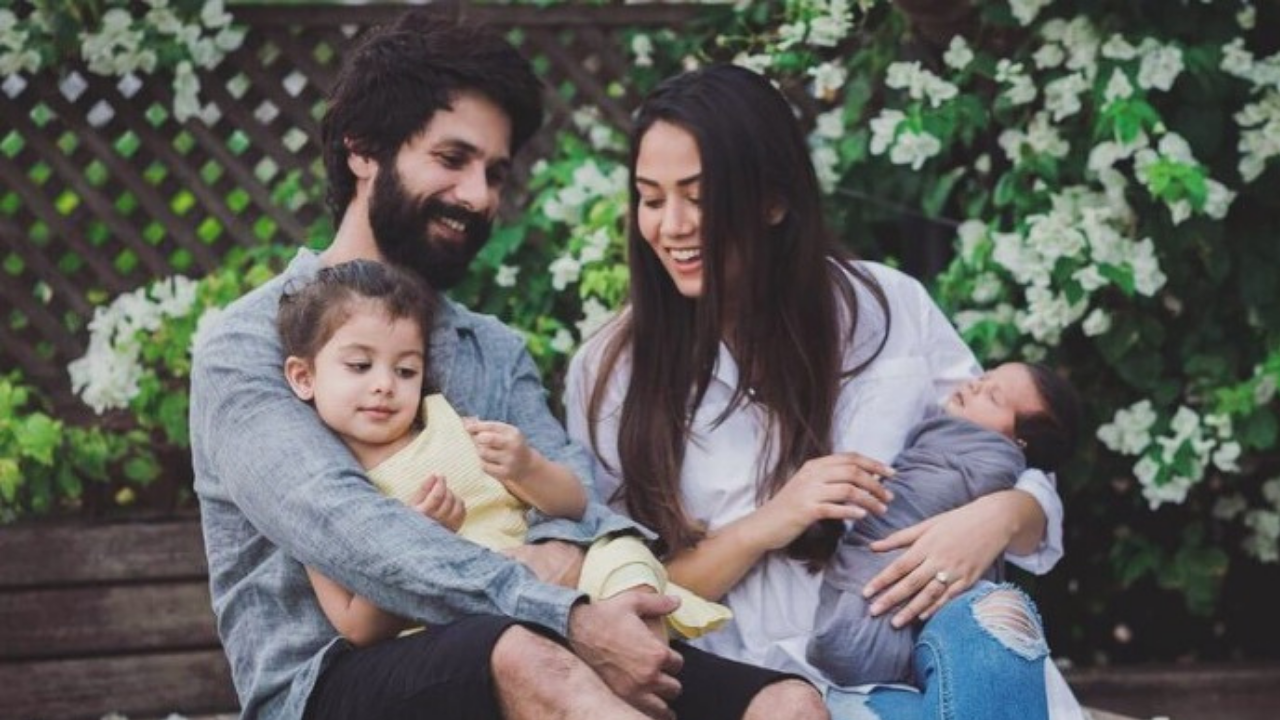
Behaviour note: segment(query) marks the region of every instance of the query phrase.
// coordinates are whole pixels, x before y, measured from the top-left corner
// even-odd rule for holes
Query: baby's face
[[[1031,414],[1045,409],[1027,366],[1020,363],[1006,363],[962,385],[943,405],[944,411],[953,416],[964,418],[981,426],[1013,438],[1015,418],[1019,415]]]

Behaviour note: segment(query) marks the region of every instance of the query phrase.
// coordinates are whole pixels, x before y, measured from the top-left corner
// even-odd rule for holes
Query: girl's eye
[[[365,372],[371,367],[371,363],[365,362],[348,362],[346,364],[349,369],[355,372]]]
[[[398,368],[397,371],[398,376],[403,379],[412,379],[418,377],[419,371],[415,368]]]

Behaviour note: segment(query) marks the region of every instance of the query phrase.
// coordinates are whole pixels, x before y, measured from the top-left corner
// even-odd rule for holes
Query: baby
[[[311,283],[285,291],[276,321],[285,351],[285,377],[298,398],[313,404],[322,421],[347,445],[377,488],[465,538],[500,552],[523,545],[527,531],[525,512],[531,507],[551,516],[580,519],[588,502],[585,488],[568,468],[548,460],[526,442],[518,428],[500,422],[463,421],[441,394],[422,395],[428,372],[426,346],[439,300],[413,276],[380,262],[354,261],[322,269]],[[596,541],[585,557],[578,587],[596,599],[644,586],[682,598],[681,606],[667,618],[667,625],[685,637],[696,637],[726,622],[730,611],[666,582],[665,568],[635,536],[612,536]],[[323,611],[340,634],[356,645],[367,645],[399,634],[409,622],[387,613],[313,569],[306,569]]]
[[[916,425],[907,437],[906,446],[894,462],[895,475],[885,483],[896,495],[885,516],[870,515],[851,524],[825,574],[813,635],[808,646],[808,659],[838,684],[909,682],[912,652],[920,626],[892,627],[889,614],[872,617],[861,593],[864,585],[903,551],[877,553],[868,548],[871,542],[984,495],[1013,487],[1020,473],[1028,466],[1051,472],[1072,455],[1077,438],[1081,404],[1073,388],[1046,366],[1009,362],[963,385],[943,405],[941,413]],[[1000,575],[995,567],[988,569],[985,578],[993,581]]]

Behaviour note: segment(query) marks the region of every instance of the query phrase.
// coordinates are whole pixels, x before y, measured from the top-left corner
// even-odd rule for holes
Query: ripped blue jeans
[[[979,583],[975,588],[949,602],[925,624],[912,652],[916,689],[903,686],[880,686],[846,689],[831,687],[826,694],[833,720],[1045,720],[1048,716],[1045,675],[1048,650],[1037,609],[1024,592],[1009,584]]]

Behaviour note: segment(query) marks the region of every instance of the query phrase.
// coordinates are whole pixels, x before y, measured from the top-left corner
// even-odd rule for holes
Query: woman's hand
[[[420,514],[437,522],[452,532],[457,532],[464,523],[466,515],[465,503],[448,488],[444,477],[433,473],[425,480],[423,484],[410,500],[410,506]]]
[[[969,589],[1002,554],[1016,535],[1030,508],[1023,502],[1029,502],[1039,511],[1034,499],[1024,493],[1009,491],[982,497],[966,505],[932,517],[871,544],[873,550],[880,552],[902,548],[907,550],[864,586],[863,597],[876,597],[870,608],[871,615],[878,615],[906,603],[892,618],[891,623],[896,627],[904,626],[917,618],[927,619],[948,601]]]
[[[840,453],[813,459],[805,463],[772,498],[757,511],[757,531],[763,531],[762,540],[771,551],[784,547],[815,522],[826,519],[850,520],[865,517],[868,511],[881,514],[886,511],[886,503],[892,499],[892,494],[882,483],[882,478],[892,476],[894,471],[884,464],[855,453]]]

